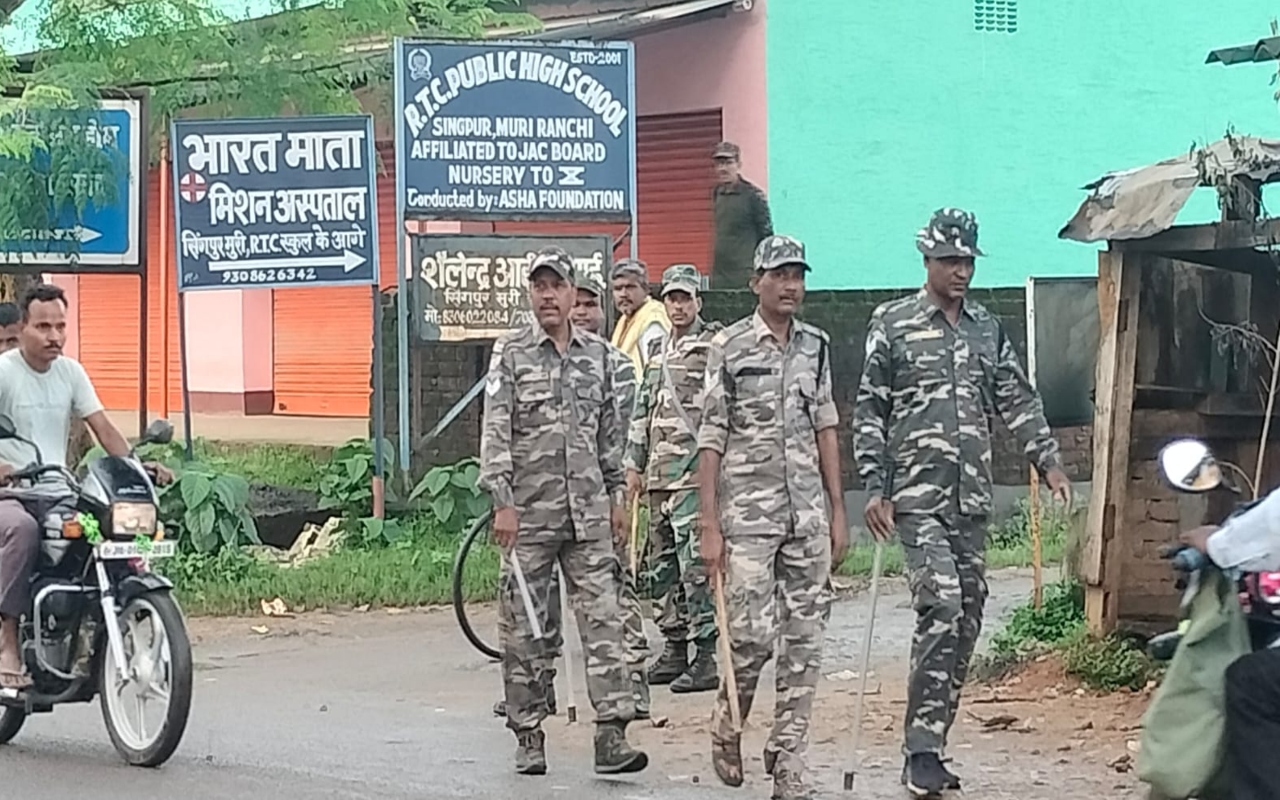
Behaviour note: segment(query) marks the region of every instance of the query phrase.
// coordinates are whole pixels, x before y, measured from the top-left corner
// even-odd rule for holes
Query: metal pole
[[[635,115],[636,84],[634,43],[626,42],[626,48],[628,55],[628,77],[630,105],[629,114],[630,125],[629,130],[629,175],[630,185],[629,190],[630,198],[630,258],[638,259],[638,215],[637,162],[637,125]]]
[[[178,299],[179,334],[182,404],[183,406],[183,419],[185,450],[185,457],[187,461],[194,461],[193,439],[188,371],[188,352],[186,326],[185,293],[179,292]]]
[[[883,544],[877,540],[875,545],[870,594],[870,606],[867,626],[864,637],[860,677],[860,687],[855,708],[851,762],[851,766],[843,775],[843,786],[846,791],[852,791],[859,766],[858,750],[860,746],[870,663],[872,640],[882,567]]]
[[[396,253],[397,295],[396,312],[397,326],[398,434],[399,468],[407,481],[410,474],[411,440],[408,353],[409,346],[406,262],[405,251],[405,164],[407,159],[403,113],[405,102],[404,77],[400,68],[404,60],[404,39],[396,38],[394,44],[394,59],[393,66],[395,107],[393,115],[395,124],[396,198]]]
[[[375,517],[381,519],[385,518],[385,479],[384,456],[385,421],[384,406],[385,399],[384,378],[383,316],[381,306],[381,294],[379,285],[376,281],[372,287],[373,349],[372,359],[373,369],[373,400],[374,474],[372,491],[373,499],[373,513]]]

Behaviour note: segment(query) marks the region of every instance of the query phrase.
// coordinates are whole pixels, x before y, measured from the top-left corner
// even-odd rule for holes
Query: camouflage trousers
[[[618,587],[623,575],[619,560],[609,540],[517,541],[516,550],[538,619],[549,622],[542,640],[536,640],[508,558],[503,559],[499,590],[499,631],[507,724],[513,731],[536,729],[546,716],[546,670],[550,668],[562,642],[558,591],[553,591],[555,564],[559,563],[579,629],[585,656],[587,692],[599,721],[630,721],[635,716],[635,706],[623,644]],[[550,630],[552,608],[556,622],[555,632]]]
[[[943,516],[899,514],[895,523],[902,541],[917,621],[912,644],[908,697],[904,731],[906,754],[931,753],[942,754],[959,706],[961,693],[981,629],[983,609],[988,592],[984,560],[986,517]]]
[[[622,629],[626,661],[632,672],[642,671],[648,655],[648,643],[643,624],[642,608],[637,590],[637,580],[629,571],[629,554],[625,545],[615,549],[621,566],[622,578],[619,582],[619,601],[622,617]],[[558,571],[553,571],[546,608],[545,633],[549,645],[548,660],[553,661],[561,654],[563,645],[563,625],[560,580]]]
[[[650,493],[649,556],[647,583],[659,608],[656,621],[666,640],[675,642],[713,640],[717,637],[713,598],[701,557],[698,524],[699,499],[695,489]]]
[[[781,532],[776,536],[747,536],[725,539],[727,625],[743,723],[750,711],[763,667],[777,651],[774,724],[764,752],[775,759],[775,776],[783,769],[792,780],[803,781],[814,697],[818,680],[825,628],[830,616],[832,593],[830,586],[831,544],[828,536],[799,537]],[[734,734],[725,681],[721,684],[713,713],[712,728],[714,738],[725,740]]]

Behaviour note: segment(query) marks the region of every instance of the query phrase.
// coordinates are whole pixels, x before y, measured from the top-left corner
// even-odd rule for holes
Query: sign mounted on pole
[[[172,123],[173,168],[179,287],[180,291],[213,289],[375,284],[377,277],[376,184],[372,117],[365,116],[221,120],[180,120]]]
[[[631,220],[635,201],[634,46],[629,42],[547,44],[499,41],[479,43],[397,40],[397,179],[404,216],[446,219],[534,219]]]
[[[459,341],[496,338],[535,320],[529,305],[527,281],[528,267],[539,248],[555,245],[561,247],[573,257],[575,269],[598,278],[600,287],[608,287],[607,277],[612,267],[612,244],[610,236],[442,235],[429,234],[412,236],[414,330],[423,341]]]
[[[143,265],[143,203],[141,183],[146,173],[145,142],[147,131],[143,98],[139,97],[99,100],[99,107],[88,115],[83,131],[89,140],[108,153],[115,165],[111,179],[114,184],[114,201],[99,207],[90,201],[77,216],[73,208],[65,209],[52,229],[27,231],[21,239],[0,242],[0,263],[37,267],[47,272],[141,272]],[[78,247],[70,247],[71,241],[78,241]]]

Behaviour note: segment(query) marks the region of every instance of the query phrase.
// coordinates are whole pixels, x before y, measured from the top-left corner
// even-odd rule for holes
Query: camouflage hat
[[[731,142],[723,141],[716,145],[712,154],[712,159],[731,159],[736,160],[740,159],[741,152],[739,146]]]
[[[575,278],[575,286],[579,289],[587,291],[598,297],[603,297],[605,292],[605,288],[603,280],[601,276],[592,272],[581,271],[576,273]]]
[[[696,297],[701,287],[701,277],[694,265],[690,264],[677,264],[669,267],[663,272],[661,296],[665,297],[671,291],[682,291]]]
[[[536,271],[542,268],[550,268],[563,278],[570,281],[575,281],[575,271],[572,258],[564,249],[556,246],[550,246],[539,249],[530,263],[527,277],[532,278]]]
[[[917,247],[920,252],[929,257],[938,258],[961,257],[976,257],[985,255],[978,247],[978,224],[974,213],[960,209],[948,207],[936,210],[926,226],[917,233]]]
[[[810,268],[805,258],[805,248],[801,242],[791,237],[782,235],[771,235],[762,240],[757,247],[754,256],[754,266],[757,272],[768,271],[791,265],[799,265],[804,267],[807,272]]]
[[[646,264],[642,260],[626,258],[620,261],[615,265],[612,271],[612,278],[625,277],[635,278],[644,286],[648,286],[648,269]]]

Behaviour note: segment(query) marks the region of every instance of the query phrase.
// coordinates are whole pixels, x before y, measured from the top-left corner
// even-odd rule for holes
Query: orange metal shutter
[[[362,417],[369,415],[372,344],[372,288],[365,286],[273,289],[273,376],[276,413],[284,415]],[[379,251],[381,285],[396,286],[396,248],[394,154],[389,143],[378,147],[386,173],[378,175]]]

